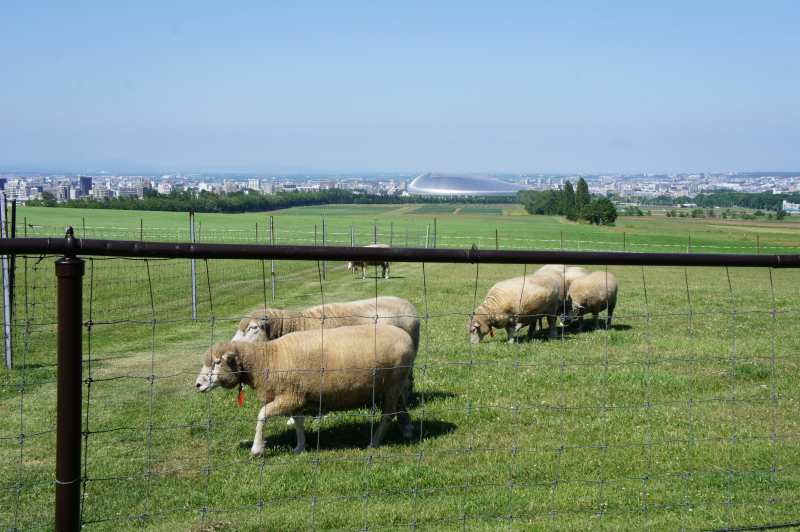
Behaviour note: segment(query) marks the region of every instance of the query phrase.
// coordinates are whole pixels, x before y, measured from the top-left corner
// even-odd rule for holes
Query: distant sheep
[[[376,406],[382,411],[381,421],[373,436],[370,446],[379,446],[395,413],[402,426],[404,438],[411,438],[413,429],[402,392],[416,353],[413,340],[405,331],[392,325],[378,324],[343,327],[332,329],[295,332],[265,343],[229,342],[216,343],[206,351],[196,385],[198,391],[207,392],[218,386],[229,389],[244,385],[252,386],[264,405],[259,411],[251,454],[260,456],[264,450],[263,427],[268,418],[274,416],[294,416],[297,437],[296,454],[305,450],[304,416],[328,412]]]
[[[609,272],[597,271],[588,275],[575,279],[571,284],[568,291],[565,305],[567,316],[564,321],[570,322],[577,318],[579,331],[583,331],[583,315],[593,313],[594,325],[597,326],[599,312],[607,309],[606,327],[610,327],[617,300],[618,284],[615,276]]]
[[[357,274],[360,268],[362,280],[366,278],[366,270],[368,266],[380,266],[382,269],[382,278],[389,279],[389,261],[349,261],[347,264],[347,269],[355,274]],[[363,247],[374,248],[389,248],[390,246],[386,244],[372,244]]]
[[[515,333],[525,326],[529,326],[527,337],[531,338],[535,330],[534,325],[541,317],[547,317],[550,337],[555,336],[556,317],[560,298],[560,282],[552,275],[536,274],[531,276],[519,277],[498,282],[489,291],[485,299],[474,311],[468,325],[471,343],[478,343],[488,334],[494,336],[494,328],[505,328],[509,343],[514,343]]]

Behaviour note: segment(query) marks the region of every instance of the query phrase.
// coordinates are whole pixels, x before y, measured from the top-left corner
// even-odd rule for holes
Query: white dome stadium
[[[522,190],[526,191],[527,187],[486,176],[476,176],[445,174],[437,174],[427,173],[416,177],[407,187],[408,193],[412,195],[437,196],[513,196]]]

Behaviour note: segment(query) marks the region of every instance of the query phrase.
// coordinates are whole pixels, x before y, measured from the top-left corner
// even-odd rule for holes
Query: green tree
[[[52,207],[58,205],[55,197],[51,192],[43,191],[41,197],[41,205],[47,207]]]
[[[615,221],[617,217],[617,210],[613,203],[608,198],[600,197],[590,202],[584,209],[582,218],[588,221],[592,224],[601,225],[612,225]]]
[[[591,203],[591,195],[590,195],[587,182],[582,177],[578,180],[575,195],[575,204],[576,210],[579,216],[583,214],[583,209]]]
[[[578,210],[576,207],[576,194],[570,181],[566,181],[561,194],[561,214],[566,216],[569,219],[573,221],[577,220],[578,214]]]

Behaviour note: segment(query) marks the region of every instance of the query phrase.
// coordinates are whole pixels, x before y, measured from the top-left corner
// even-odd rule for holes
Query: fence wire
[[[620,299],[611,328],[601,322],[582,333],[562,324],[552,340],[543,328],[532,340],[508,345],[503,330],[477,344],[469,344],[467,326],[489,289],[498,280],[532,274],[539,266],[396,264],[388,280],[372,265],[367,281],[355,277],[339,263],[280,262],[275,301],[269,296],[264,261],[204,261],[198,269],[198,318],[192,321],[187,260],[88,258],[84,295],[84,407],[81,492],[83,525],[91,529],[169,527],[347,530],[534,528],[682,529],[752,530],[785,527],[797,522],[800,488],[800,371],[800,279],[798,271],[718,268],[595,267],[620,279]],[[409,404],[414,436],[406,442],[394,422],[382,447],[369,448],[382,419],[377,371],[372,370],[371,398],[363,409],[328,412],[322,394],[325,383],[337,381],[337,372],[320,370],[320,394],[303,414],[309,442],[306,452],[294,455],[296,434],[283,417],[266,419],[264,454],[250,457],[254,422],[267,401],[247,386],[243,408],[236,408],[235,392],[217,388],[203,395],[194,390],[202,354],[213,343],[231,338],[241,320],[258,307],[289,308],[286,320],[297,319],[300,308],[358,299],[375,300],[375,312],[348,315],[367,319],[374,331],[368,351],[378,357],[379,297],[391,295],[405,298],[415,306],[421,332]],[[53,257],[20,257],[22,279],[17,284],[18,312],[13,327],[18,364],[0,383],[4,415],[0,421],[0,526],[12,530],[51,528],[55,429],[55,318]],[[319,317],[323,362],[332,348],[328,326],[334,318],[324,309]],[[382,414],[402,416],[402,407]]]

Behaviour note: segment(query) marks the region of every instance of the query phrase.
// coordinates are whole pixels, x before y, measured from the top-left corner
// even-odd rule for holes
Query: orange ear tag
[[[237,402],[239,407],[242,407],[244,403],[245,396],[244,394],[243,385],[240,384],[239,389],[238,398]]]
[[[494,331],[492,327],[489,328],[489,333],[491,337],[494,337],[495,336]]]

